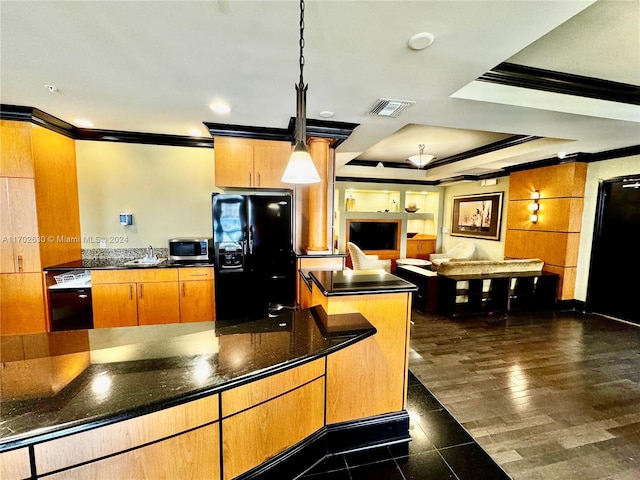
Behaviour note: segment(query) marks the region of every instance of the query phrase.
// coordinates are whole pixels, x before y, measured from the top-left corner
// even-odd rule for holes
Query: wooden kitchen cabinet
[[[39,272],[33,273],[0,273],[0,288],[2,301],[0,303],[0,334],[5,335],[13,335],[37,333],[46,331],[46,324],[43,279],[43,274]]]
[[[92,271],[92,297],[94,328],[105,328],[179,322],[178,274],[176,268],[153,268],[149,269],[96,270]]]
[[[105,328],[129,326],[134,326],[138,325],[137,316],[137,292],[135,283],[97,284],[92,279],[92,299],[94,328]]]
[[[2,238],[0,242],[0,272],[3,276],[3,294],[0,300],[0,334],[36,333],[46,331],[47,319],[46,297],[41,272],[46,267],[81,259],[80,227],[75,153],[75,140],[29,122],[2,120],[0,126],[0,225]],[[21,286],[25,287],[22,295],[14,294]]]
[[[0,176],[5,177],[13,177],[34,178],[34,163],[32,154],[31,133],[31,124],[27,122],[20,122],[4,120],[0,120]]]
[[[416,258],[428,260],[431,253],[435,253],[435,248],[436,236],[424,235],[420,234],[407,240],[406,253],[406,258]]]
[[[178,287],[177,282],[147,282],[137,284],[138,310],[138,325],[145,325],[175,323],[179,322],[179,308]]]
[[[290,186],[280,181],[289,159],[292,149],[291,144],[287,142],[264,140],[244,139],[225,137],[214,137],[215,170],[215,182],[217,186],[222,187],[280,188],[290,188]]]
[[[34,180],[27,178],[13,178],[5,177],[0,179],[0,184],[2,189],[0,201],[0,222],[2,233],[2,238],[0,242],[0,273],[41,272],[40,249],[41,238],[38,233],[34,184]]]
[[[180,323],[207,321],[215,320],[215,308],[214,279],[213,268],[183,268],[178,270],[180,303]]]

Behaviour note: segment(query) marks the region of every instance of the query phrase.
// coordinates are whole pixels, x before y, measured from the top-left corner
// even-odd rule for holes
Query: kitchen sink
[[[136,259],[128,261],[123,264],[125,266],[154,266],[166,261],[168,258],[148,258],[144,258]]]

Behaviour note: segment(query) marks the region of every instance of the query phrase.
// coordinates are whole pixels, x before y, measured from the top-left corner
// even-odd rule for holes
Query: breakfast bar
[[[5,480],[25,478],[77,479],[114,478],[166,479],[183,478],[265,478],[276,473],[288,479],[324,456],[331,445],[325,405],[347,395],[326,382],[326,358],[353,347],[378,333],[375,327],[360,313],[328,314],[320,307],[283,312],[279,316],[231,323],[225,321],[82,330],[2,337],[2,407],[0,429],[0,476]],[[305,450],[304,463],[293,453]]]

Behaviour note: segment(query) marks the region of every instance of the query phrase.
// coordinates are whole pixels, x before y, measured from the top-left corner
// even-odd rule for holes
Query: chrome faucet
[[[146,252],[146,258],[151,259],[155,258],[154,257],[154,253],[153,248],[150,244]]]

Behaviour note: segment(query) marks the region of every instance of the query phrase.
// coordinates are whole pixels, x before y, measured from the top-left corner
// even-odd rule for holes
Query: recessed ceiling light
[[[53,93],[58,92],[58,88],[53,85],[49,84],[48,84],[44,87],[51,93]]]
[[[209,106],[213,112],[220,114],[226,114],[230,113],[231,109],[230,105],[225,102],[221,101],[212,102]]]
[[[93,122],[90,121],[85,119],[78,119],[74,122],[77,126],[85,128],[91,128],[94,126]]]
[[[408,47],[413,50],[421,50],[426,48],[430,46],[433,42],[435,38],[434,35],[428,32],[422,32],[414,35],[409,39],[408,43]]]
[[[201,130],[197,129],[193,128],[195,129],[189,129],[188,131],[189,136],[200,137],[202,136],[202,134]]]
[[[324,118],[330,118],[334,116],[334,113],[331,111],[326,110],[320,112],[319,115]]]

